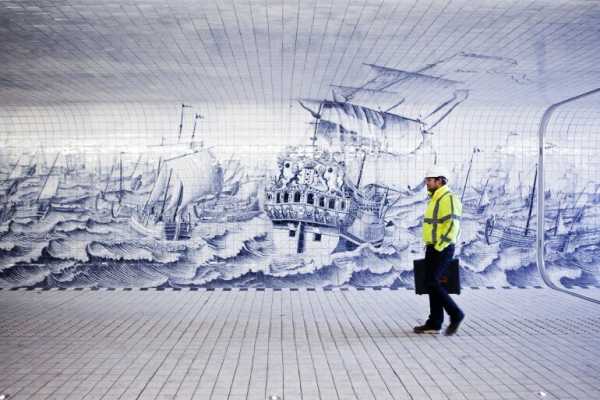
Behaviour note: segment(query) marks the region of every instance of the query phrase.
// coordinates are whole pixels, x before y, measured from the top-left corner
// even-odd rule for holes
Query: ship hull
[[[37,204],[27,205],[17,206],[17,207],[14,213],[11,217],[11,219],[16,221],[25,220],[33,220],[37,221],[41,220],[46,217],[46,216],[50,210],[51,206],[49,203],[35,203]]]
[[[383,241],[385,230],[383,220],[375,218],[371,215],[359,215],[352,223],[352,224],[342,231],[342,234],[345,239],[356,244],[369,243],[375,246],[379,246]]]
[[[191,227],[189,224],[182,222],[178,223],[170,223],[160,222],[154,223],[150,222],[144,223],[138,215],[133,215],[130,219],[130,225],[132,229],[141,234],[159,240],[166,240],[173,241],[190,239],[191,235]]]
[[[262,212],[259,207],[258,200],[255,198],[248,201],[232,201],[228,202],[224,201],[219,202],[211,207],[204,208],[200,210],[196,205],[193,209],[196,217],[200,222],[221,223],[241,222],[249,220],[257,216]]]
[[[283,157],[280,163],[281,172],[266,188],[264,207],[265,214],[272,220],[276,247],[283,248],[287,254],[318,253],[331,253],[351,250],[362,244],[381,245],[385,232],[384,209],[386,205],[388,190],[376,185],[370,185],[360,189],[344,180],[344,164],[325,154],[297,154],[293,152]]]
[[[280,221],[273,224],[273,241],[274,253],[278,256],[301,255],[303,254],[315,258],[327,257],[332,254],[339,244],[340,236],[339,230],[330,227],[311,224],[295,221]]]

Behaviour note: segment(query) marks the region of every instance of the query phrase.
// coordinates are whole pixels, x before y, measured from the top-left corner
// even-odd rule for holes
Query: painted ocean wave
[[[44,285],[48,287],[134,287],[153,287],[162,286],[166,284],[168,280],[168,274],[160,264],[156,263],[124,262],[93,262],[77,266],[59,273],[51,273],[47,275]]]
[[[12,222],[7,228],[0,242],[0,286],[5,287],[257,287],[338,287],[342,286],[381,287],[413,287],[412,261],[423,256],[423,248],[420,242],[420,228],[418,222],[391,224],[386,229],[386,237],[381,247],[362,245],[353,250],[319,257],[307,256],[282,257],[274,255],[270,222],[260,216],[241,223],[206,223],[198,226],[190,240],[175,242],[163,241],[141,236],[130,228],[126,219],[115,219],[105,214],[52,212],[41,222]],[[466,223],[457,254],[461,260],[463,286],[529,286],[543,284],[536,266],[535,253],[531,248],[501,247],[498,243],[487,244],[481,237],[480,226],[471,221]],[[597,245],[579,245],[575,242],[566,254],[549,253],[548,267],[554,282],[565,285],[597,283],[600,250]]]

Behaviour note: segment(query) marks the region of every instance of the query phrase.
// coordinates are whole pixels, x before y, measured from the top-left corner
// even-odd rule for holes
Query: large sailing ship
[[[278,171],[266,188],[265,212],[273,223],[273,242],[277,253],[286,255],[303,254],[320,255],[352,249],[366,243],[379,247],[384,240],[386,223],[385,216],[390,207],[399,200],[400,194],[421,186],[422,178],[414,166],[435,164],[436,155],[431,142],[432,130],[468,97],[468,90],[457,88],[458,82],[423,73],[427,67],[417,72],[410,72],[368,64],[375,77],[359,87],[333,86],[333,100],[302,99],[298,103],[314,117],[314,128],[311,146],[288,148],[279,158]],[[429,110],[423,118],[419,115],[411,116],[408,109],[399,107],[408,100],[413,99],[422,113],[425,103],[417,101],[424,85],[440,94],[429,98]],[[399,166],[404,166],[406,170],[399,170]]]
[[[222,191],[224,178],[223,169],[214,155],[200,143],[199,147],[195,139],[197,120],[204,118],[199,114],[194,114],[194,125],[189,144],[184,144],[181,140],[183,130],[184,112],[186,108],[193,108],[189,105],[181,104],[181,111],[177,142],[168,144],[163,136],[160,146],[161,155],[172,153],[177,154],[165,160],[160,159],[154,185],[144,205],[139,207],[130,218],[130,226],[140,234],[160,240],[168,240],[177,241],[191,238],[194,226],[199,222],[195,212],[195,207],[219,197]]]

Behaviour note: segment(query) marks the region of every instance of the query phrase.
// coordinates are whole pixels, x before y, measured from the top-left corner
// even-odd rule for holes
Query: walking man
[[[424,215],[423,236],[425,248],[426,282],[430,306],[430,314],[425,324],[414,328],[414,333],[438,333],[441,329],[444,319],[444,309],[449,316],[451,322],[445,331],[445,335],[449,336],[456,333],[465,315],[441,285],[439,279],[445,272],[454,255],[456,241],[460,232],[460,218],[462,214],[462,205],[459,198],[451,192],[448,186],[448,173],[441,167],[435,166],[426,173],[425,181],[430,198]]]

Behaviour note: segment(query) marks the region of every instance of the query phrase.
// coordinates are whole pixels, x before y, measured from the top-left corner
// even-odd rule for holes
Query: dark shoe
[[[451,336],[453,335],[457,332],[460,325],[463,320],[464,320],[465,316],[463,313],[458,320],[452,321],[451,322],[448,326],[445,331],[445,336]]]
[[[436,328],[431,326],[427,324],[421,326],[417,326],[413,328],[413,332],[418,334],[422,334],[426,333],[431,334],[435,334],[439,333],[440,329],[441,328]]]

